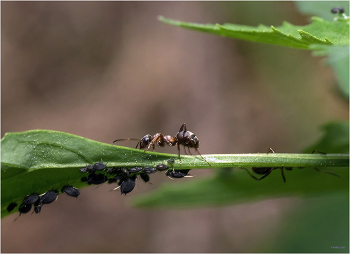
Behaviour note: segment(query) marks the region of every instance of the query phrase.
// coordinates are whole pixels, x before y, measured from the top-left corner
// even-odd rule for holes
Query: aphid
[[[63,186],[61,190],[64,193],[70,196],[74,197],[78,197],[80,194],[79,190],[76,188],[72,186],[68,185],[64,186]]]
[[[187,177],[191,177],[193,176],[188,176],[188,174],[190,170],[189,169],[187,170],[168,170],[166,173],[166,175],[170,178],[180,178]]]
[[[121,194],[125,194],[125,195],[133,190],[135,186],[136,175],[134,175],[134,177],[129,178],[123,181],[120,185]]]
[[[42,206],[43,205],[37,205],[39,206],[34,206],[34,211],[36,214],[40,213]]]
[[[49,190],[51,191],[47,191],[47,192],[40,196],[40,202],[43,204],[49,204],[55,201],[58,197],[58,191],[54,190]]]
[[[10,212],[17,206],[17,205],[18,204],[13,202],[9,204],[7,208],[7,211]]]
[[[34,210],[32,214],[35,212],[36,214],[40,213],[41,209],[43,205],[43,204],[39,198],[34,204]]]
[[[342,7],[336,7],[331,9],[331,13],[335,13],[333,14],[337,13],[340,13],[341,14],[345,12],[344,8]]]
[[[156,169],[152,167],[145,167],[144,169],[143,167],[143,172],[150,174],[157,172],[157,169]]]
[[[129,169],[128,168],[129,173],[136,173],[142,170],[144,168],[140,167],[134,167]]]
[[[181,163],[180,150],[180,145],[183,145],[184,147],[185,152],[187,155],[186,148],[187,147],[190,154],[191,154],[190,149],[190,148],[194,148],[197,153],[201,156],[203,160],[207,162],[209,166],[211,166],[209,162],[203,158],[198,149],[199,147],[199,142],[200,144],[198,137],[193,133],[187,130],[185,122],[180,128],[179,132],[176,135],[178,151],[178,155]]]
[[[20,213],[18,217],[13,221],[16,221],[21,215],[22,214],[28,213],[31,209],[32,205],[32,204],[27,205],[27,204],[22,203],[19,207],[19,211]]]
[[[108,168],[106,171],[107,174],[115,175],[119,175],[124,174],[128,171],[125,168],[121,167],[115,167],[111,168]]]
[[[88,165],[84,168],[80,168],[80,172],[87,173],[95,172],[94,171],[94,169],[92,165]]]
[[[89,174],[87,178],[88,182],[88,184],[94,184],[98,185],[103,183],[107,181],[107,177],[103,174],[98,174],[93,173]]]
[[[160,164],[156,166],[156,169],[159,171],[163,171],[168,169],[170,168],[166,165],[164,164]]]
[[[100,171],[105,169],[106,167],[106,165],[105,164],[101,162],[98,162],[93,165],[93,169],[96,171]]]
[[[171,159],[167,160],[167,163],[170,164],[174,164],[175,160],[173,158],[169,158]]]
[[[145,183],[149,182],[150,178],[148,174],[144,172],[143,171],[140,175],[141,178]]]
[[[23,204],[28,205],[34,204],[39,198],[39,195],[35,193],[33,193],[31,194],[26,196],[23,200]]]

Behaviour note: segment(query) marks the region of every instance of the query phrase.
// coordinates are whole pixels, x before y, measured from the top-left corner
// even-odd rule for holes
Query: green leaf
[[[7,133],[1,141],[1,170],[2,174],[1,185],[1,202],[2,216],[8,215],[6,208],[10,202],[15,202],[20,204],[25,196],[34,192],[40,194],[52,189],[60,190],[63,186],[68,184],[80,188],[88,185],[80,180],[85,174],[79,172],[79,168],[84,167],[88,164],[93,164],[102,160],[109,167],[154,167],[159,164],[167,164],[168,159],[175,158],[175,163],[171,165],[174,169],[208,168],[207,160],[213,167],[223,167],[276,166],[280,165],[291,166],[318,166],[322,165],[329,166],[349,166],[349,155],[283,154],[257,154],[203,155],[206,161],[199,156],[181,156],[182,163],[179,163],[177,155],[151,152],[102,143],[66,133],[46,130],[34,130],[20,133]]]
[[[60,190],[63,186],[68,184],[80,188],[88,185],[87,183],[81,182],[81,178],[86,175],[80,173],[79,168],[84,167],[88,164],[93,164],[102,160],[108,166],[122,166],[129,167],[138,165],[147,166],[154,166],[161,163],[165,163],[170,158],[175,156],[173,155],[154,153],[150,157],[149,153],[139,150],[102,143],[66,133],[44,130],[35,130],[31,131],[16,133],[7,133],[1,141],[1,191],[1,206],[2,216],[8,215],[6,208],[10,202],[21,204],[24,197],[29,194],[35,192],[40,194],[52,189]]]
[[[219,35],[234,38],[258,42],[303,49],[309,49],[310,44],[333,45],[349,45],[349,21],[340,20],[331,22],[329,22],[317,17],[312,18],[312,23],[306,26],[295,26],[285,21],[282,26],[279,27],[259,25],[258,27],[252,27],[243,25],[227,24],[222,25],[216,24],[200,24],[184,22],[165,18],[160,16],[159,20],[165,23],[185,28]]]
[[[321,130],[323,130],[324,134],[319,141],[304,150],[303,152],[308,153],[312,152],[313,150],[317,150],[322,152],[331,153],[349,153],[349,122],[341,121],[336,122],[331,122],[321,126]]]

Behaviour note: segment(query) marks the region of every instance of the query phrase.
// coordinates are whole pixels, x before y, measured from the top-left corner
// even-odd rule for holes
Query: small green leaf
[[[200,24],[184,22],[165,18],[160,16],[159,20],[165,23],[194,30],[211,33],[227,37],[277,45],[303,49],[309,49],[310,44],[333,45],[349,45],[349,21],[342,20],[330,22],[317,17],[312,17],[312,23],[306,26],[295,26],[285,21],[282,26],[279,27],[259,25],[258,27],[252,27],[243,25],[227,24],[222,25],[216,24]]]

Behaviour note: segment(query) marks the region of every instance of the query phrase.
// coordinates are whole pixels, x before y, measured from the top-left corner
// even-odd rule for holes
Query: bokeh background
[[[157,20],[158,15],[180,20],[199,23],[231,23],[255,26],[259,24],[279,26],[285,20],[296,25],[307,25],[311,16],[301,15],[293,2],[1,2],[2,23],[1,132],[2,138],[6,132],[17,132],[35,129],[47,129],[67,132],[109,144],[117,138],[140,138],[144,135],[158,133],[175,135],[183,122],[201,140],[200,153],[205,154],[266,152],[270,146],[277,152],[295,153],[315,142],[321,136],[318,127],[328,121],[348,118],[348,102],[340,98],[333,72],[320,57],[312,57],[311,52],[225,38],[166,25]],[[157,188],[161,183],[174,184],[162,174],[151,176],[152,185],[139,182],[134,191],[125,197],[116,192],[108,192],[112,188],[106,184],[98,188],[90,187],[83,189],[78,200],[64,195],[37,215],[24,214],[14,223],[17,213],[2,219],[1,252],[259,252],[278,232],[280,224],[284,219],[288,210],[303,203],[297,198],[277,199],[226,207],[182,210],[141,210],[129,206],[128,201],[131,197]],[[209,170],[195,170],[196,178],[213,173]],[[176,148],[160,148],[165,152],[176,153]],[[126,142],[120,144],[133,147],[136,143]]]

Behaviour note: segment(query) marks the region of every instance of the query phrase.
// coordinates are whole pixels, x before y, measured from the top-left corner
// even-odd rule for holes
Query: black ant
[[[241,168],[246,170],[252,178],[259,181],[263,179],[269,175],[273,170],[277,169],[281,169],[281,172],[284,183],[286,182],[283,169],[290,170],[294,169],[291,167],[286,167],[282,166],[280,167],[252,167],[253,172],[254,172],[257,174],[264,175],[260,178],[258,178],[253,175],[248,169],[244,168]],[[315,167],[314,168],[315,170],[321,173],[325,173],[333,175],[337,177],[341,177],[340,176],[334,173],[320,170]],[[274,152],[271,147],[266,154],[270,153],[274,153]],[[325,154],[325,153],[314,150],[312,153],[312,154],[316,152],[323,154]]]
[[[136,148],[140,147],[140,149],[144,149],[148,150],[151,146],[154,152],[155,146],[156,143],[159,147],[164,147],[166,143],[169,146],[173,146],[177,145],[178,149],[178,155],[181,164],[180,149],[180,145],[184,145],[185,152],[187,155],[186,147],[188,148],[188,152],[192,155],[189,148],[194,148],[196,152],[200,155],[202,159],[208,163],[210,167],[211,166],[209,162],[203,158],[198,149],[199,147],[199,140],[197,136],[193,133],[187,130],[185,122],[180,128],[179,132],[173,137],[169,135],[164,135],[160,133],[156,133],[156,134],[152,136],[149,134],[145,135],[141,140],[133,138],[122,139],[118,139],[112,142],[122,141],[137,140],[138,142]]]

